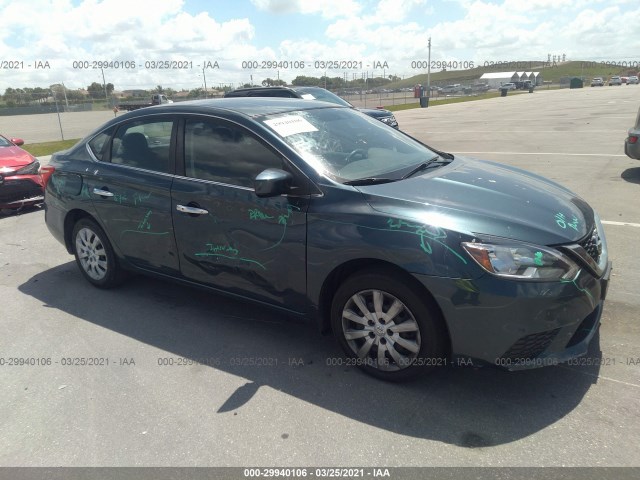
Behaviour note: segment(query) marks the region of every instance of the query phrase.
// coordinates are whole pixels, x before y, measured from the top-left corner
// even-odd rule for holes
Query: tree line
[[[5,105],[9,107],[38,103],[71,102],[110,100],[115,90],[115,86],[111,82],[104,85],[94,81],[83,90],[68,89],[62,84],[54,84],[47,88],[37,87],[7,88],[1,97]],[[390,83],[401,80],[399,76],[377,77],[366,78],[361,74],[357,79],[354,73],[351,80],[344,77],[326,77],[298,76],[291,81],[291,86],[318,86],[333,90],[353,88],[365,89],[378,88]],[[142,90],[138,96],[149,96],[155,93],[161,93],[170,98],[176,94],[177,90],[157,85],[154,89]],[[188,91],[187,98],[191,99],[204,98],[211,94],[199,87]],[[288,86],[286,81],[279,79],[267,78],[261,82],[261,86]],[[235,88],[232,84],[222,85],[219,90],[226,92]],[[257,86],[246,83],[238,86],[238,88]]]

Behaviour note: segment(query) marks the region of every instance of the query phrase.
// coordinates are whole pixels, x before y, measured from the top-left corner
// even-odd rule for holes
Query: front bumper
[[[572,282],[525,282],[505,280],[487,274],[474,280],[440,278],[415,275],[431,293],[442,310],[450,336],[452,356],[470,359],[499,366],[511,370],[518,370],[558,364],[587,353],[589,344],[599,326],[612,266],[610,261],[601,278],[596,278],[584,268]]]
[[[42,202],[44,197],[44,192],[41,178],[37,175],[16,176],[3,177],[0,182],[0,208],[17,208],[22,206],[31,205]]]

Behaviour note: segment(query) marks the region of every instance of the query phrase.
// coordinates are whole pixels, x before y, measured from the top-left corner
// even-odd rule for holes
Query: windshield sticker
[[[318,131],[318,129],[305,119],[303,117],[294,115],[287,115],[279,118],[267,120],[264,123],[270,127],[281,136],[284,137],[301,133]]]
[[[572,220],[570,223],[563,213],[557,213],[554,218],[555,218],[557,225],[564,229],[568,227],[572,228],[576,231],[578,231],[578,220],[576,216],[572,216]]]
[[[311,94],[303,94],[300,96],[304,99],[309,100],[313,100],[317,97],[315,97]]]

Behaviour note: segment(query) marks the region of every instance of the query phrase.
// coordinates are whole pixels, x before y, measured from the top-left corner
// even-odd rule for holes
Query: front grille
[[[511,347],[501,358],[504,359],[519,361],[520,360],[534,359],[547,349],[556,336],[560,329],[559,328],[554,330],[528,335],[519,339],[516,343],[514,343]]]
[[[601,252],[602,254],[602,243],[600,237],[596,228],[594,228],[590,234],[583,240],[579,243],[585,250],[593,259],[597,263],[595,264],[599,263]]]

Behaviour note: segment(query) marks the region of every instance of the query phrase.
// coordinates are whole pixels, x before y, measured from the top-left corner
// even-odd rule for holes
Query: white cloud
[[[35,60],[48,60],[51,66],[49,71],[28,71],[28,83],[26,71],[7,72],[0,80],[0,93],[8,86],[26,86],[49,78],[49,84],[63,80],[71,88],[84,87],[94,81],[102,82],[102,71],[73,68],[73,61],[103,61],[118,60],[135,61],[138,67],[131,72],[120,69],[105,70],[105,77],[119,89],[167,83],[169,77],[178,85],[194,88],[201,84],[202,69],[195,68],[168,73],[142,69],[145,60],[187,60],[197,64],[204,60],[219,60],[221,70],[209,72],[206,76],[219,81],[230,81],[222,78],[220,72],[225,66],[229,70],[239,70],[242,58],[270,58],[276,56],[271,48],[258,48],[252,44],[255,30],[248,18],[239,18],[220,23],[205,12],[193,15],[183,12],[183,0],[139,0],[133,10],[129,0],[85,0],[76,7],[66,0],[33,0],[30,4],[30,12],[27,16],[14,1],[3,10],[3,16],[12,21],[5,24],[0,41],[0,58],[18,59],[30,64]]]
[[[386,74],[409,75],[423,72],[410,69],[411,60],[426,60],[428,38],[432,37],[432,60],[474,61],[477,66],[486,61],[513,61],[546,60],[548,54],[567,54],[569,59],[602,60],[636,60],[640,45],[640,36],[633,34],[640,19],[635,0],[440,0],[256,0],[244,1],[260,10],[245,8],[246,14],[221,22],[212,12],[188,13],[182,0],[140,0],[132,10],[129,0],[85,0],[75,6],[70,0],[31,0],[28,16],[19,2],[0,0],[0,8],[6,21],[0,32],[0,59],[50,60],[51,71],[3,71],[0,80],[0,94],[7,86],[41,86],[62,81],[71,88],[84,87],[94,81],[102,82],[102,71],[72,69],[72,62],[79,60],[189,60],[198,65],[204,60],[219,61],[220,70],[206,71],[207,84],[247,82],[252,74],[255,82],[276,75],[277,71],[242,68],[242,62],[248,60],[353,60],[366,64],[376,61],[389,63]],[[120,89],[171,84],[172,88],[195,88],[203,82],[201,67],[181,71],[157,71],[138,68],[134,71],[105,70],[105,77]],[[263,44],[264,32],[256,32],[256,25],[264,24],[264,17],[278,13],[305,15],[296,19],[323,26],[324,35],[318,37],[309,32],[297,37],[281,35],[284,39],[270,45]],[[317,71],[280,69],[280,78],[290,81],[297,75],[320,75]],[[353,75],[353,70],[327,72],[332,76]],[[263,16],[260,23],[253,23],[257,15]]]
[[[297,13],[309,15],[319,14],[324,18],[332,19],[337,17],[352,16],[358,14],[362,7],[356,0],[251,0],[251,3],[261,10],[276,14],[291,13]]]

